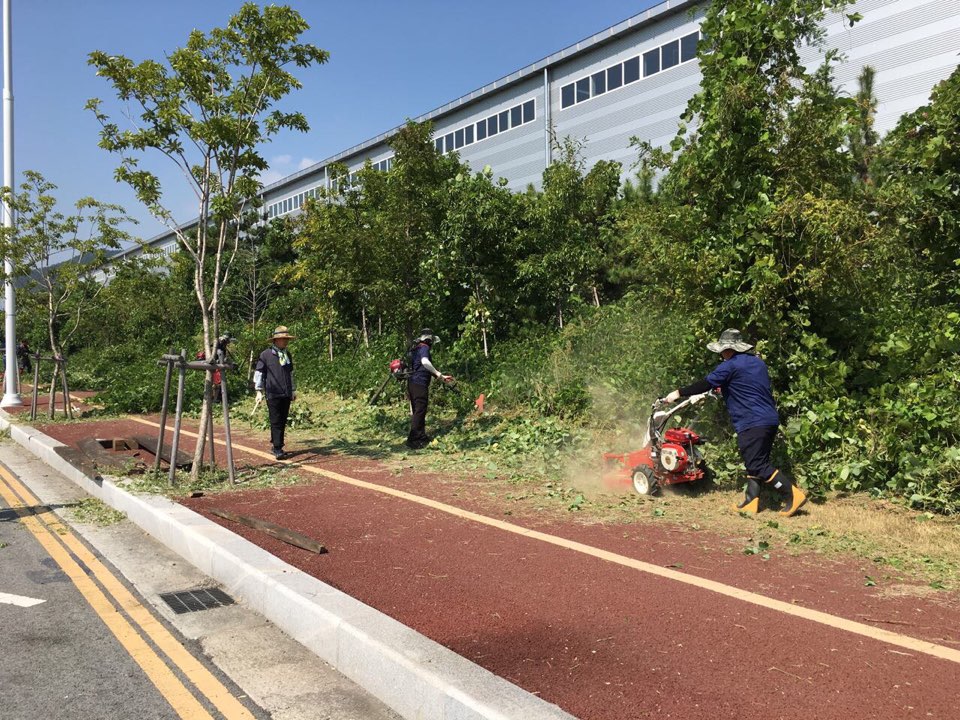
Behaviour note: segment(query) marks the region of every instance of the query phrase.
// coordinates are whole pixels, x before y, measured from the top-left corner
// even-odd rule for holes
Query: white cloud
[[[260,176],[260,181],[265,185],[269,185],[282,179],[289,173],[283,172],[270,168],[262,173]]]
[[[298,160],[289,154],[283,154],[271,158],[269,169],[263,172],[260,177],[261,182],[265,185],[269,185],[282,179],[296,171],[305,169],[315,164],[315,160],[309,157],[304,156]]]

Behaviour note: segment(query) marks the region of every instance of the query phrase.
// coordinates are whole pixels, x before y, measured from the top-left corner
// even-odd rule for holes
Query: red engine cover
[[[689,459],[687,451],[682,445],[673,443],[664,443],[660,449],[660,462],[664,470],[670,473],[681,474],[685,472],[689,463]]]
[[[684,444],[698,444],[700,441],[700,436],[692,430],[685,428],[672,428],[665,431],[664,436],[665,442]]]
[[[395,373],[399,372],[403,366],[403,362],[399,359],[395,359],[390,362],[390,372]]]

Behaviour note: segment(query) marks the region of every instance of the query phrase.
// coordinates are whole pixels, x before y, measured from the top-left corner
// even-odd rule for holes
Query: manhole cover
[[[177,614],[182,614],[201,611],[234,604],[234,600],[220,589],[216,588],[203,588],[163,594],[159,597]]]

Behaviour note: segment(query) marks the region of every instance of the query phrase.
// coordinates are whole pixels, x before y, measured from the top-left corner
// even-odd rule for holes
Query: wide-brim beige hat
[[[270,340],[285,339],[292,340],[296,339],[296,336],[290,333],[288,326],[279,326],[275,328],[272,337],[271,335]]]
[[[725,350],[731,349],[737,352],[746,352],[753,348],[753,345],[745,342],[740,331],[736,329],[726,329],[721,333],[720,337],[717,341],[709,343],[706,347],[712,352],[721,353]]]

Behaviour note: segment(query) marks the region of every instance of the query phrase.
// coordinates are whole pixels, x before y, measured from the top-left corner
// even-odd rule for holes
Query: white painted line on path
[[[44,599],[37,599],[8,593],[0,592],[0,603],[13,605],[21,607],[31,607],[46,602]]]

